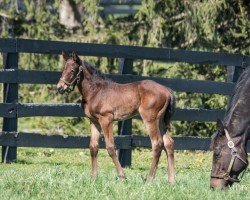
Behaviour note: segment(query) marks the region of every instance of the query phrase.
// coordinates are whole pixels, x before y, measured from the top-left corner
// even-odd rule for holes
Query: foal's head
[[[63,52],[62,54],[64,59],[66,62],[62,72],[62,75],[57,85],[57,88],[58,92],[62,94],[66,92],[71,92],[79,81],[80,81],[80,77],[82,69],[83,68],[79,66],[83,65],[81,60],[75,52],[72,53],[72,58],[70,58]]]
[[[212,188],[216,188],[221,189],[230,186],[235,182],[239,182],[238,175],[248,166],[247,155],[245,148],[245,142],[246,138],[242,135],[237,137],[232,138],[230,133],[220,120],[217,123],[217,131],[213,137],[211,145],[213,152],[213,160],[212,167],[210,184]]]

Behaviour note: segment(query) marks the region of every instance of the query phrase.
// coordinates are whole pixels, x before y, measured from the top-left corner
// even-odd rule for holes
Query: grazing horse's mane
[[[243,128],[242,126],[246,125],[250,120],[248,115],[244,116],[241,115],[244,115],[246,109],[250,109],[247,107],[250,107],[246,102],[247,102],[248,98],[250,98],[250,91],[249,93],[250,87],[250,67],[247,67],[243,72],[239,78],[234,88],[233,93],[230,99],[227,110],[226,111],[225,116],[223,121],[225,126],[228,127],[230,124],[238,124],[237,126],[235,125],[234,128],[237,127],[238,129]],[[233,136],[237,136],[243,133],[240,132],[242,131],[235,130],[231,132],[232,137]]]

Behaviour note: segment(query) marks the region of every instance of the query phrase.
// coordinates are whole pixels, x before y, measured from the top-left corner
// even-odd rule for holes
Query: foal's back
[[[109,112],[114,114],[114,120],[123,120],[131,117],[139,113],[140,108],[146,109],[150,109],[159,110],[166,104],[171,93],[170,89],[150,80],[143,80],[143,81],[125,84],[121,84],[113,82],[108,84],[100,91],[96,97],[93,103],[95,108],[99,108],[99,113],[105,113]]]

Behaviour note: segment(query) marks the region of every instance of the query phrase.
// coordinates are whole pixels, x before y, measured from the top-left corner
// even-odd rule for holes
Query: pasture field
[[[116,178],[116,173],[113,165],[105,150],[100,150],[98,162],[99,166],[99,175],[96,180],[92,180],[90,174],[90,158],[88,150],[74,149],[52,149],[30,148],[18,148],[18,162],[14,164],[0,164],[0,200],[11,199],[51,199],[117,199],[121,200],[134,199],[178,199],[182,200],[187,199],[211,199],[215,200],[228,199],[249,199],[250,193],[250,171],[248,167],[242,182],[225,191],[214,191],[209,188],[209,180],[211,165],[211,152],[202,152],[176,151],[176,177],[177,181],[175,185],[171,185],[167,182],[166,175],[166,158],[165,153],[162,155],[155,180],[150,183],[145,183],[145,178],[147,174],[151,160],[151,152],[147,149],[137,149],[133,151],[132,167],[125,169],[127,177],[127,181],[121,181]]]

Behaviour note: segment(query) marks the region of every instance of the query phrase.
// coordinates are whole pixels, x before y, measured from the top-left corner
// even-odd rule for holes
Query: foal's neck
[[[84,101],[87,102],[92,98],[97,95],[98,92],[103,89],[107,86],[107,81],[106,81],[104,76],[99,70],[95,68],[89,63],[85,61],[82,61],[82,65],[84,65],[83,77],[78,86],[79,91],[81,94]]]

